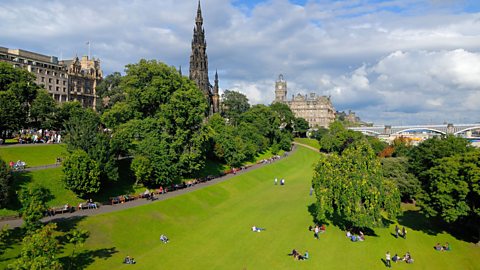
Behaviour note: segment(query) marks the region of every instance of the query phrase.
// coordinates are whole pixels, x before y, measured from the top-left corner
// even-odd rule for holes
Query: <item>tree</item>
[[[448,223],[452,223],[466,217],[470,217],[473,225],[477,228],[480,241],[480,227],[478,227],[480,220],[480,210],[479,206],[480,200],[480,150],[477,149],[464,154],[459,154],[443,158],[435,161],[435,165],[428,170],[424,176],[429,179],[428,184],[424,185],[424,192],[419,204],[423,207],[424,211],[430,216],[438,216]]]
[[[11,174],[10,169],[7,163],[0,159],[0,208],[4,207],[7,203],[8,202],[11,184]]]
[[[67,143],[67,150],[71,153],[76,150],[82,150],[88,154],[89,158],[93,159],[99,167],[100,173],[100,178],[104,181],[108,180],[113,182],[118,180],[118,171],[114,155],[115,153],[110,144],[110,136],[104,132],[101,128],[99,116],[92,109],[86,109],[80,114],[73,114],[65,126],[67,134],[64,141]]]
[[[63,169],[64,175],[63,180],[67,188],[73,191],[81,197],[92,194],[97,193],[100,189],[101,182],[100,181],[100,168],[97,162],[91,158],[85,151],[81,150],[76,150],[69,154],[63,163]]]
[[[295,118],[294,123],[294,127],[295,131],[299,137],[306,137],[307,132],[309,129],[309,124],[304,118],[298,117],[300,118]]]
[[[396,183],[400,193],[402,201],[410,201],[415,199],[421,190],[421,186],[419,180],[413,174],[408,171],[408,159],[405,157],[400,157],[396,158],[392,157],[390,158],[382,158],[381,160],[383,172],[383,176],[387,179],[389,179]]]
[[[59,261],[57,255],[59,252],[59,244],[55,236],[56,223],[51,223],[37,230],[32,234],[27,234],[22,242],[22,248],[20,256],[9,268],[22,270],[25,269],[62,269],[62,266]]]
[[[19,195],[19,199],[22,205],[21,214],[22,212],[22,218],[24,222],[23,226],[29,233],[41,227],[42,225],[40,219],[43,218],[47,208],[46,202],[51,199],[51,195],[48,189],[40,186],[32,186],[22,190]]]
[[[96,106],[96,110],[101,113],[105,110],[110,108],[116,104],[116,103],[125,101],[125,93],[123,89],[120,85],[122,81],[122,76],[119,72],[115,72],[110,74],[103,79],[101,83],[97,86],[96,91],[98,97]]]
[[[136,183],[142,183],[146,185],[151,185],[152,183],[157,184],[157,182],[155,181],[151,181],[155,179],[154,167],[151,163],[149,158],[140,155],[136,155],[133,160],[131,166],[131,168],[136,178]]]
[[[33,127],[40,128],[50,129],[54,127],[55,122],[56,104],[54,99],[44,90],[40,90],[42,91],[38,91],[37,97],[33,101],[30,110],[30,117],[32,120]]]
[[[295,122],[295,117],[293,113],[288,105],[283,103],[276,102],[270,105],[270,109],[275,113],[276,113],[280,121],[280,126],[282,129],[286,129],[290,131],[293,131]]]
[[[364,137],[360,132],[353,131],[345,128],[342,123],[336,121],[330,124],[328,133],[323,135],[319,141],[320,145],[320,150],[328,153],[332,152],[341,153],[352,144],[357,141]]]
[[[237,122],[240,115],[245,112],[250,108],[250,103],[249,105],[248,99],[245,95],[239,92],[226,89],[221,96],[222,102],[222,114],[232,125],[236,125]]]
[[[424,188],[428,185],[429,179],[427,175],[426,176],[427,171],[435,165],[435,161],[442,158],[464,153],[471,151],[473,148],[471,147],[466,139],[451,135],[443,138],[434,137],[424,141],[410,151],[408,156],[410,161],[410,171],[417,176],[420,181],[421,181]]]
[[[65,128],[65,125],[69,122],[73,115],[77,115],[83,113],[85,109],[82,106],[78,101],[71,101],[67,102],[64,102],[58,105],[57,106],[56,112],[55,114],[53,128],[57,130],[61,130]]]
[[[13,92],[9,91],[0,91],[0,119],[2,119],[0,122],[0,135],[4,140],[6,137],[6,132],[9,131],[18,129],[21,125],[21,124],[24,119],[21,108],[20,102],[16,98]]]
[[[316,166],[312,183],[316,193],[317,199],[317,212],[316,217],[320,222],[324,222],[328,217],[334,213],[344,220],[346,226],[363,227],[368,228],[381,225],[383,220],[381,214],[384,210],[390,218],[396,217],[400,211],[400,196],[395,184],[391,181],[383,179],[380,163],[369,145],[366,141],[362,140],[357,142],[351,147],[348,148],[340,155],[333,153],[329,155],[321,155],[319,163]]]
[[[84,230],[82,230],[72,229],[66,236],[68,243],[73,244],[72,254],[71,256],[69,268],[71,269],[76,265],[73,265],[73,260],[77,246],[82,246],[84,242],[85,242],[89,235],[88,231]]]

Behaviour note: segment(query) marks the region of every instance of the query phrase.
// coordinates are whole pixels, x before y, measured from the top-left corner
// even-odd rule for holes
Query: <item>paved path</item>
[[[297,142],[294,141],[293,144],[302,146],[313,150],[317,152],[320,152],[320,150],[316,148],[309,145]]]
[[[89,216],[112,212],[158,202],[187,193],[228,180],[233,177],[269,164],[271,163],[261,163],[253,165],[247,169],[238,171],[236,175],[230,174],[201,183],[194,185],[194,186],[178,190],[155,196],[156,200],[152,201],[144,199],[139,199],[121,204],[109,205],[103,205],[97,209],[92,209],[78,210],[72,213],[58,214],[52,217],[46,217],[41,220],[44,222],[48,222],[52,221],[55,222]],[[8,223],[9,228],[14,228],[19,227],[23,224],[23,220],[20,218],[0,221],[0,228],[1,228]],[[296,150],[295,144],[292,150],[289,154]],[[284,157],[279,158],[283,159]],[[273,161],[277,162],[278,160]]]

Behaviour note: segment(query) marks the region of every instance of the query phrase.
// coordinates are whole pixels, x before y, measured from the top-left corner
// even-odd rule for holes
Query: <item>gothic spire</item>
[[[201,10],[200,0],[198,2],[197,12],[196,21],[197,27],[200,23],[200,27],[203,23],[203,20]],[[199,30],[198,28],[197,30]]]

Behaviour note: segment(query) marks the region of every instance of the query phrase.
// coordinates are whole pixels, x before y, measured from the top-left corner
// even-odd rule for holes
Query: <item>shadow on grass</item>
[[[204,168],[199,171],[195,174],[194,173],[194,178],[201,178],[206,177],[212,175],[220,175],[227,169],[226,165],[223,164],[218,161],[215,160],[207,159],[205,163],[205,164]]]
[[[105,260],[109,258],[114,254],[118,252],[114,246],[110,248],[104,248],[93,250],[84,250],[78,253],[73,255],[74,256],[60,258],[61,263],[65,266],[65,269],[84,269],[91,265],[97,259],[101,259]]]
[[[7,203],[6,209],[11,210],[18,211],[22,208],[18,195],[22,188],[23,188],[28,184],[32,182],[32,176],[30,172],[24,171],[22,172],[16,172],[12,173],[12,189],[8,204]]]
[[[441,233],[445,232],[451,235],[457,239],[463,241],[468,242],[475,243],[479,241],[478,230],[478,226],[476,220],[470,220],[467,218],[459,220],[452,224],[448,224],[442,221],[441,219],[433,217],[428,217],[419,210],[408,210],[403,213],[403,216],[398,219],[400,225],[407,227],[409,227],[414,230],[420,231],[426,234],[435,236]],[[394,237],[396,236],[392,234]]]
[[[331,224],[343,230],[348,230],[357,235],[361,230],[365,235],[372,236],[378,236],[373,229],[365,227],[356,227],[352,225],[352,223],[347,221],[342,217],[335,212],[331,215],[327,215],[328,220],[324,221],[318,221],[317,216],[318,207],[316,203],[313,203],[307,206],[308,211],[312,217],[313,224],[330,224],[328,221],[332,223]],[[382,217],[382,223],[385,227],[394,222],[389,220]]]
[[[101,188],[101,192],[93,196],[93,200],[104,203],[110,203],[108,198],[122,195],[126,195],[135,193],[135,178],[133,173],[130,169],[130,165],[131,161],[130,159],[123,159],[118,161],[118,169],[119,177],[118,181],[114,182],[108,182],[104,184]]]
[[[25,235],[25,230],[21,228],[15,228],[13,229],[9,229],[8,234],[4,239],[2,243],[2,241],[0,241],[0,255],[4,254],[7,249],[13,249],[13,246],[21,243],[23,238]],[[2,259],[2,261],[6,260],[10,260],[12,258],[5,258],[7,259]]]

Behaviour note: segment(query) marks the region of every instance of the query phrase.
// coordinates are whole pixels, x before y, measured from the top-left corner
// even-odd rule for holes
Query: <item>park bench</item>
[[[70,213],[74,212],[75,208],[68,205],[64,205],[64,206],[57,207],[53,207],[49,209],[47,214],[52,216],[57,214]]]

